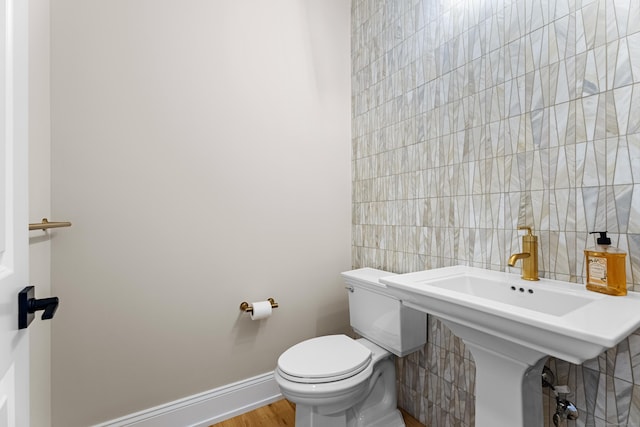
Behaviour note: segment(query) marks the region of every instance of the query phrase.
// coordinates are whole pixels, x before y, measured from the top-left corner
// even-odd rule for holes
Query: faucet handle
[[[532,231],[533,229],[532,227],[528,226],[518,226],[518,230],[527,230],[527,235],[533,235]]]
[[[522,236],[522,240],[523,244],[526,242],[534,243],[537,244],[537,240],[538,238],[537,236],[533,234],[533,228],[528,226],[520,226],[519,225],[518,230],[526,230],[527,232],[528,233]]]

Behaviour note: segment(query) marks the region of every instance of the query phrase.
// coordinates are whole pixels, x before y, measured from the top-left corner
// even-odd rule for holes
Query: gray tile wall
[[[532,225],[540,241],[540,274],[545,277],[584,283],[583,249],[594,244],[588,231],[609,230],[614,244],[627,252],[628,289],[640,291],[640,184],[640,145],[640,1],[630,0],[352,0],[353,266],[371,266],[399,273],[460,264],[505,271],[507,257],[520,249],[520,225]],[[436,320],[430,318],[429,341],[422,351],[398,361],[400,405],[430,426],[473,426],[475,365],[464,345]],[[570,385],[582,418],[572,426],[640,425],[640,335],[635,335],[582,367],[550,359],[559,381]]]

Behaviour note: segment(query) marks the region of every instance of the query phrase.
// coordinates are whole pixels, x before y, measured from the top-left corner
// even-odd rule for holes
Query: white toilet
[[[401,414],[397,408],[395,367],[393,355],[404,356],[421,348],[426,341],[426,314],[403,306],[400,301],[386,292],[386,286],[379,282],[379,278],[392,275],[384,271],[367,268],[342,273],[349,292],[350,323],[356,333],[363,337],[355,340],[344,335],[325,336],[306,340],[288,349],[279,357],[275,377],[282,393],[288,400],[296,404],[296,427],[405,427]]]

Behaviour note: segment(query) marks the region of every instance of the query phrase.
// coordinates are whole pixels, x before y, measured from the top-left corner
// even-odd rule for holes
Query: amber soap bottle
[[[618,248],[611,246],[611,241],[606,232],[591,232],[601,235],[597,239],[596,246],[585,250],[586,272],[586,288],[589,290],[615,296],[623,296],[627,294],[626,283],[626,253]]]

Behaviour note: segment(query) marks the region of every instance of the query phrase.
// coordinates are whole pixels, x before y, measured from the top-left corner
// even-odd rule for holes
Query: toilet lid
[[[336,381],[353,376],[365,369],[369,365],[371,358],[371,350],[354,340],[344,335],[332,335],[310,339],[295,345],[283,353],[278,360],[278,369],[293,381],[309,383],[314,383]]]

